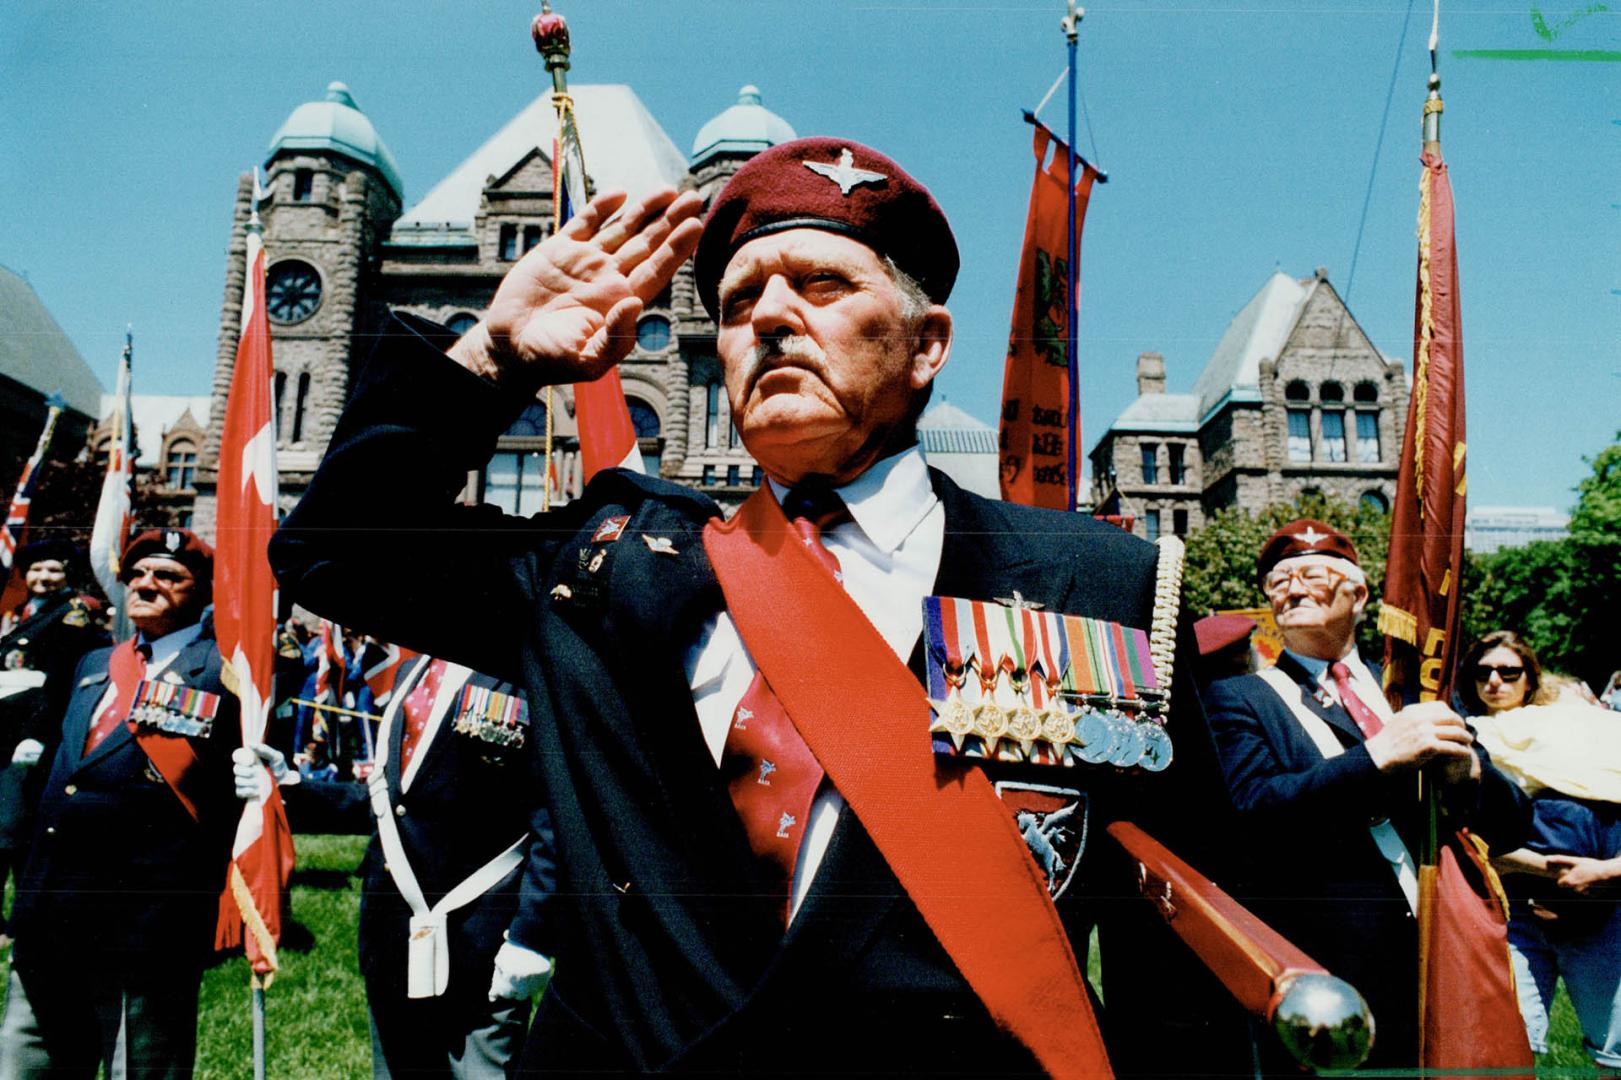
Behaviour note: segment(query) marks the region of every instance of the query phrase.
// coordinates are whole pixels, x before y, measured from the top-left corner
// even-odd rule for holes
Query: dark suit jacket
[[[13,776],[0,786],[0,849],[10,849],[26,841],[25,823],[43,782],[44,763],[51,761],[60,734],[62,717],[73,685],[72,674],[86,652],[106,644],[109,636],[95,622],[83,598],[66,588],[47,598],[41,609],[0,638],[0,667],[41,672],[46,678],[41,686],[0,697],[0,770],[7,770],[18,742],[33,738],[45,746],[40,765],[26,771],[27,780]]]
[[[421,758],[408,793],[401,790],[400,750],[405,725],[401,717],[393,724],[385,774],[401,842],[425,899],[430,906],[527,832],[533,835],[524,863],[483,895],[451,914],[448,921],[451,974],[447,991],[483,998],[489,986],[493,958],[506,934],[523,946],[545,953],[556,948],[545,932],[542,909],[556,886],[550,823],[542,804],[532,733],[522,749],[496,750],[470,735],[455,732],[448,714],[432,740],[414,751]],[[359,963],[373,992],[404,994],[410,910],[386,868],[380,842],[375,835],[367,851],[359,933]],[[396,694],[409,693],[428,658],[418,657],[403,667],[396,682]],[[474,672],[467,683],[510,694],[518,692],[511,684]],[[369,802],[362,793],[363,813],[371,817]],[[302,784],[283,790],[296,798]]]
[[[218,710],[208,737],[162,736],[188,739],[200,760],[191,790],[200,818],[194,821],[152,765],[127,725],[118,725],[86,758],[83,753],[92,712],[108,687],[109,648],[89,653],[79,665],[62,727],[62,740],[49,771],[37,813],[30,856],[17,886],[14,912],[15,962],[28,973],[117,972],[203,964],[211,950],[232,837],[242,806],[234,797],[229,755],[241,742],[238,702],[220,681],[221,659],[210,625],[184,648],[158,678],[221,696]]]
[[[446,339],[426,324],[398,321],[361,381],[309,491],[272,543],[272,563],[296,600],[343,623],[519,681],[528,688],[559,854],[558,973],[539,1010],[529,1064],[538,1068],[741,1070],[1020,1071],[1034,1067],[1024,1051],[996,1030],[850,811],[844,813],[808,899],[784,940],[779,913],[700,730],[682,662],[722,598],[700,542],[703,525],[720,511],[704,494],[619,470],[598,475],[579,502],[527,520],[451,501],[519,406],[441,355]],[[1186,960],[1133,895],[1135,884],[1099,834],[1108,819],[1135,815],[1170,840],[1221,818],[1224,796],[1190,679],[1179,679],[1173,730],[1179,760],[1159,776],[1122,776],[1109,769],[1034,770],[1036,780],[1086,789],[1092,836],[1061,910],[1084,967],[1088,928],[1101,916],[1110,1006],[1137,1025],[1178,1015],[1177,996],[1195,983],[1174,966]],[[936,593],[986,600],[1019,593],[1052,609],[1147,627],[1152,607],[1156,550],[1110,525],[981,499],[934,474],[947,528]],[[1209,1039],[1154,1038],[1139,1027],[1113,1040],[1118,1056],[1196,1048],[1208,1064]],[[592,543],[598,523],[628,515],[620,541]],[[859,676],[844,683],[830,670],[829,690],[859,700]],[[668,538],[676,555],[654,553],[642,536]]]
[[[1378,1029],[1371,1065],[1413,1065],[1416,1061],[1417,927],[1391,866],[1380,853],[1369,832],[1369,823],[1388,818],[1417,858],[1423,822],[1414,773],[1381,774],[1364,746],[1361,732],[1341,705],[1320,701],[1308,672],[1285,652],[1278,665],[1299,684],[1302,701],[1329,725],[1347,751],[1325,760],[1287,705],[1258,674],[1218,681],[1204,693],[1208,717],[1246,837],[1247,864],[1238,896],[1258,914],[1330,971],[1352,983],[1370,1003]],[[1492,766],[1488,755],[1476,746],[1483,759],[1482,779],[1448,802],[1455,825],[1468,825],[1498,852],[1521,846],[1529,827],[1529,805],[1517,787]]]

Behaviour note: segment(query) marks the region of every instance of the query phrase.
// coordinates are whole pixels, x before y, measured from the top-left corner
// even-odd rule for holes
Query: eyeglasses
[[[1347,579],[1347,575],[1328,566],[1314,564],[1286,569],[1276,569],[1270,572],[1263,581],[1263,591],[1270,596],[1287,594],[1292,581],[1298,579],[1311,594],[1320,597],[1329,594]]]
[[[1476,682],[1484,683],[1488,681],[1493,673],[1497,674],[1500,680],[1505,683],[1513,683],[1518,681],[1523,677],[1525,670],[1523,666],[1503,666],[1482,664],[1475,667],[1474,672],[1474,678]]]

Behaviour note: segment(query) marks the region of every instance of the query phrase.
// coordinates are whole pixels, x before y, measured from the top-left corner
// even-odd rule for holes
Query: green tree
[[[1239,508],[1220,509],[1203,527],[1187,536],[1187,556],[1184,580],[1186,607],[1198,617],[1212,610],[1266,606],[1266,600],[1256,580],[1256,559],[1265,540],[1281,525],[1301,517],[1320,520],[1346,533],[1355,545],[1375,603],[1380,595],[1388,548],[1389,515],[1364,506],[1355,506],[1320,495],[1303,495],[1291,503],[1269,506],[1256,515]],[[1358,632],[1359,647],[1372,657],[1382,653],[1382,640],[1376,631],[1371,607]]]
[[[1593,472],[1581,482],[1567,537],[1556,541],[1543,541],[1478,557],[1474,581],[1466,576],[1466,629],[1474,636],[1497,629],[1512,629],[1522,634],[1536,648],[1546,666],[1578,676],[1598,688],[1621,663],[1621,642],[1614,623],[1621,600],[1621,432],[1616,440],[1589,461]]]

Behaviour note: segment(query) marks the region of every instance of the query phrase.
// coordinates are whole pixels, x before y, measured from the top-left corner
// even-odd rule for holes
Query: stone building
[[[258,204],[267,258],[267,310],[271,323],[280,482],[284,505],[290,506],[307,485],[349,392],[352,371],[367,353],[390,308],[414,312],[462,330],[480,318],[502,276],[520,256],[552,232],[552,142],[556,124],[550,91],[530,102],[414,204],[408,204],[395,159],[346,86],[332,82],[323,98],[297,107],[271,140],[266,165],[268,184]],[[736,504],[761,482],[761,474],[733,431],[714,347],[714,327],[696,298],[690,262],[641,316],[635,349],[619,370],[647,468]],[[706,123],[684,155],[628,86],[582,85],[571,88],[591,190],[625,188],[633,198],[663,184],[712,194],[749,156],[794,136],[793,128],[762,105],[758,89],[744,87],[737,102]],[[564,498],[578,493],[580,481],[572,391],[556,387],[550,392],[554,457],[546,461],[547,392],[511,426],[485,471],[471,475],[464,497],[527,513],[538,509],[549,473]],[[245,235],[254,185],[246,174],[237,182],[209,430],[197,478],[197,528],[212,534],[218,448],[240,325]]]
[[[212,400],[206,396],[131,394],[135,452],[134,468],[140,490],[141,526],[161,524],[189,527],[193,524],[199,462],[208,434]],[[115,394],[101,395],[100,419],[89,435],[87,444],[99,470],[104,471],[114,433],[113,416],[119,404]]]
[[[1091,450],[1093,512],[1134,516],[1134,531],[1152,539],[1163,533],[1186,534],[1220,508],[1238,506],[1253,511],[1312,492],[1388,510],[1394,493],[1409,393],[1401,365],[1378,352],[1321,270],[1301,281],[1275,272],[1231,322],[1190,393],[1168,393],[1164,357],[1147,351],[1137,359],[1138,395]]]

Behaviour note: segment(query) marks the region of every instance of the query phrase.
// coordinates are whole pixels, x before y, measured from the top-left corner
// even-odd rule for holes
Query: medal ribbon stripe
[[[930,696],[937,700],[944,700],[949,692],[945,677],[946,662],[956,660],[957,645],[954,634],[946,630],[947,611],[950,607],[949,601],[944,601],[938,597],[926,597],[924,601],[924,615],[927,640],[936,646],[932,651],[935,662],[926,665],[928,682],[927,687]],[[954,610],[950,616],[954,625]]]
[[[1130,657],[1125,645],[1125,636],[1119,624],[1107,624],[1106,639],[1110,647],[1111,661],[1119,676],[1120,696],[1128,698],[1136,698],[1136,688],[1131,668]]]

